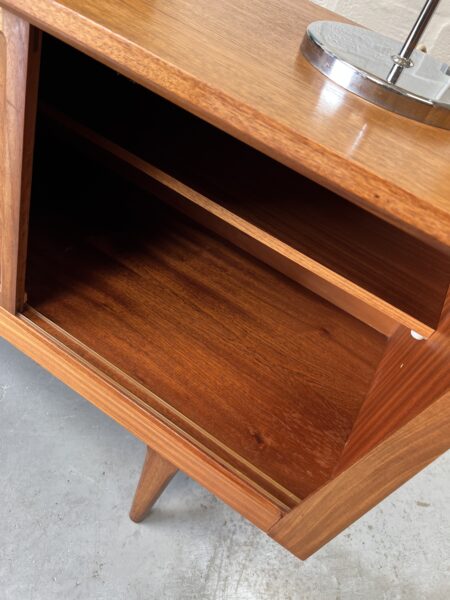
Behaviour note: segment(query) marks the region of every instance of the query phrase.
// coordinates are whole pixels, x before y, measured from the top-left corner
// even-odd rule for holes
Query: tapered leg
[[[147,448],[147,454],[130,512],[130,518],[135,522],[140,522],[146,517],[157,500],[177,472],[177,468],[171,463],[149,448]]]

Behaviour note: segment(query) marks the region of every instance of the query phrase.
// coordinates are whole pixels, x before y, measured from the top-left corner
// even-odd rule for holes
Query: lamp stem
[[[438,6],[441,0],[427,0],[424,5],[413,27],[409,33],[407,38],[399,54],[393,57],[394,63],[395,63],[388,75],[387,80],[388,83],[395,84],[397,81],[404,68],[409,68],[412,64],[411,58],[412,53],[417,46],[423,34]]]

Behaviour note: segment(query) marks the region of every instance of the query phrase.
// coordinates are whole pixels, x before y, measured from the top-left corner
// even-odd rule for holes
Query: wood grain
[[[139,400],[141,404],[152,409],[159,418],[197,447],[243,479],[285,512],[299,503],[301,499],[270,478],[226,445],[222,443],[174,408],[167,402],[153,393],[140,383],[79,341],[29,306],[25,306],[23,317],[37,329],[77,356],[94,369],[103,374],[118,387]]]
[[[336,469],[338,474],[367,453],[396,430],[419,414],[438,398],[444,395],[450,387],[450,292],[447,297],[438,331],[427,341],[417,341],[411,338],[409,331],[399,329],[390,341],[384,356],[378,367],[371,389],[363,405]]]
[[[450,447],[450,294],[448,294],[438,331],[427,341],[413,341],[408,332],[401,329],[393,337],[380,364],[371,389],[359,415],[331,481],[294,509],[273,528],[271,535],[301,558],[306,558],[347,526]]]
[[[143,189],[154,195],[267,264],[385,335],[391,335],[398,325],[395,318],[427,337],[433,332],[433,328],[387,303],[348,280],[259,227],[252,224],[251,219],[243,218],[238,215],[244,204],[239,204],[237,212],[228,209],[151,164],[66,116],[46,106],[40,111],[45,117],[44,128],[78,148],[95,160],[104,162]]]
[[[306,559],[392,492],[439,456],[450,448],[450,394],[446,394],[427,408],[388,438],[285,516],[271,529],[270,534],[273,538],[300,558]]]
[[[174,465],[162,457],[150,448],[147,448],[146,456],[142,471],[135,494],[130,512],[130,519],[135,522],[141,522],[148,516],[149,512],[175,475],[178,470]]]
[[[92,163],[84,163],[64,147],[57,147],[54,155],[45,147],[43,154],[49,170],[39,161],[31,231],[28,290],[29,304],[62,329],[127,374],[300,499],[325,482],[333,470],[364,399],[385,345],[385,337],[160,203]]]
[[[16,311],[22,310],[26,297],[25,284],[29,217],[32,182],[37,108],[39,83],[40,63],[42,40],[42,31],[30,26],[29,37],[28,62],[27,67],[25,97],[24,130],[23,137],[21,195],[19,219],[18,256],[16,291]]]
[[[82,139],[94,159],[99,157],[99,150],[132,166],[133,179],[212,229],[313,291],[387,335],[391,334],[399,322],[429,338],[437,325],[450,278],[450,257],[400,231],[201,121],[61,44],[47,39],[42,80],[42,98],[57,105],[59,112],[46,104],[42,107],[47,118],[58,121],[52,128],[59,134]],[[115,114],[116,108],[108,104],[108,98],[114,96],[124,115],[118,122]],[[63,62],[71,75],[56,77]],[[98,92],[88,98],[82,91],[85,85]]]
[[[2,17],[2,31],[0,35],[0,133],[1,144],[0,165],[0,224],[1,228],[0,249],[0,274],[1,278],[0,305],[13,313],[23,304],[24,294],[24,277],[29,204],[31,185],[32,161],[40,48],[40,35],[23,20],[4,9]]]
[[[152,93],[70,47],[46,35],[41,82],[41,107],[48,120],[43,126],[47,132],[53,120],[52,130],[73,140],[80,138],[94,160],[99,157],[99,149],[103,149],[105,158],[111,156],[132,166],[132,173],[124,173],[185,212],[313,291],[389,336],[399,322],[428,338],[437,326],[450,279],[450,255],[439,252],[353,205]],[[121,118],[117,120],[117,106],[120,106]],[[87,96],[86,87],[94,92]]]
[[[448,304],[437,330],[423,346],[413,346],[402,331],[393,337],[371,388],[370,384],[385,347],[386,338],[226,242],[93,167],[83,166],[77,156],[52,156],[50,173],[41,166],[35,201],[29,266],[32,302],[54,326],[113,368],[103,371],[22,316],[14,316],[23,263],[24,218],[27,212],[22,190],[23,133],[27,127],[25,101],[30,29],[22,20],[5,11],[0,39],[1,178],[2,280],[0,327],[3,336],[132,432],[163,457],[223,499],[297,555],[308,556],[450,446]],[[308,22],[328,14],[314,6],[292,0],[217,1],[167,0],[163,3],[140,0],[112,4],[102,0],[0,0],[1,4],[174,102],[395,225],[441,248],[450,247],[450,211],[447,180],[450,134],[413,123],[369,105],[322,79],[298,54],[298,44]],[[155,408],[157,394],[178,413],[231,450],[229,462],[193,438]],[[144,401],[107,374],[122,371],[155,397],[154,403]],[[236,455],[273,483],[269,490],[234,465]],[[303,500],[284,517],[281,498],[271,496],[278,489]]]
[[[283,514],[278,505],[228,467],[198,447],[178,432],[132,394],[121,388],[105,375],[94,368],[81,358],[41,331],[37,330],[33,324],[22,316],[14,316],[0,307],[0,329],[2,337],[84,397],[169,461],[266,532]]]
[[[309,2],[292,0],[256,0],[241,2],[234,0],[170,0],[160,3],[137,0],[115,4],[113,11],[108,0],[2,0],[0,4],[9,7],[39,26],[110,66],[298,171],[395,224],[433,242],[450,246],[450,209],[448,191],[448,159],[450,151],[449,132],[429,127],[389,113],[352,95],[326,80],[299,55],[299,46],[307,25],[313,20],[332,17],[330,13]]]

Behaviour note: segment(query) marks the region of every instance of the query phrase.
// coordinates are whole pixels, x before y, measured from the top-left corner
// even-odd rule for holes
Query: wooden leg
[[[149,448],[147,448],[147,453],[139,482],[135,494],[130,513],[130,518],[135,522],[141,522],[148,514],[153,506],[172,479],[177,472],[177,468],[171,463]]]

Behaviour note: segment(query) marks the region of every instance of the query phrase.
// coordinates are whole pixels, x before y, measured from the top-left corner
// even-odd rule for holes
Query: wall
[[[403,38],[414,22],[424,4],[424,0],[378,0],[374,2],[369,0],[314,0],[314,2],[349,18],[356,22],[369,28],[397,38]],[[423,37],[421,42],[426,44],[428,52],[450,63],[450,0],[441,0],[439,7]]]

